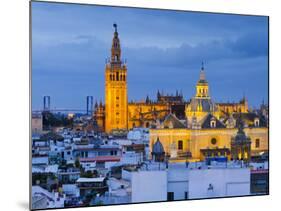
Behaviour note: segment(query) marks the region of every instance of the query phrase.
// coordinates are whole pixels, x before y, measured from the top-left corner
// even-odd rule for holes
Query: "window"
[[[255,119],[254,122],[255,127],[259,127],[259,119]]]
[[[117,95],[116,100],[119,100],[119,97]]]
[[[178,142],[178,150],[182,150],[183,148],[183,142],[184,141],[180,140]]]
[[[260,146],[260,139],[256,139],[255,142],[255,148],[259,148]]]
[[[110,151],[110,155],[112,156],[113,155],[117,155],[117,151]]]
[[[169,201],[173,201],[174,199],[174,192],[168,192],[167,195],[167,200]]]
[[[149,122],[146,122],[146,128],[149,128],[150,125]]]
[[[119,72],[116,72],[116,81],[119,81]]]

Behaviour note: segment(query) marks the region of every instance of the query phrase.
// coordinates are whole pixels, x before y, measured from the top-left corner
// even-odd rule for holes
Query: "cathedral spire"
[[[159,102],[161,95],[159,91],[158,89],[157,92],[157,99]]]
[[[147,104],[150,103],[150,100],[148,95],[147,94],[146,101]]]
[[[98,106],[97,99],[95,103],[95,108],[99,107]]]

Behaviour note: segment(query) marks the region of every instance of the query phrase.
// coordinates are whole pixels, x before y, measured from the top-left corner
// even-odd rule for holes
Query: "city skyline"
[[[250,106],[258,106],[263,100],[268,101],[268,51],[267,17],[257,16],[244,16],[188,12],[176,12],[172,11],[122,8],[84,5],[54,4],[36,2],[32,4],[33,10],[32,35],[32,109],[41,109],[43,105],[43,96],[47,95],[52,97],[52,106],[59,108],[72,108],[85,109],[86,103],[86,96],[91,95],[97,100],[104,100],[104,77],[105,59],[109,57],[113,30],[112,24],[116,22],[118,26],[122,50],[122,58],[127,60],[128,68],[128,100],[144,100],[148,94],[154,100],[158,89],[167,93],[176,93],[176,90],[182,91],[186,101],[194,96],[196,83],[198,79],[202,60],[205,64],[206,73],[210,86],[211,97],[217,102],[238,101],[245,95],[248,99]],[[111,15],[104,16],[104,9]],[[102,23],[96,20],[103,17]]]
[[[31,2],[32,54],[32,101],[30,154],[31,152],[30,205],[31,209],[68,208],[151,202],[161,202],[243,196],[269,195],[269,125],[268,82],[268,16],[248,16],[194,12],[183,12],[167,10],[128,8],[75,4]]]

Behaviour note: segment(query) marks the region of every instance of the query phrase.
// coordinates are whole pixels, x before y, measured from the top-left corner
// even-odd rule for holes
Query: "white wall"
[[[126,154],[122,154],[121,161],[119,161],[123,164],[137,164],[143,161],[143,158],[142,153],[128,152],[124,153]]]
[[[250,170],[245,168],[246,169],[211,169],[191,170],[189,173],[189,199],[199,198],[220,197],[227,196],[250,195]],[[213,191],[207,191],[210,184],[213,186]]]
[[[166,201],[167,199],[167,172],[165,171],[141,171],[139,172],[132,172],[131,182],[132,186],[132,202],[139,202],[158,201]]]
[[[63,184],[62,187],[64,193],[70,195],[76,195],[74,196],[78,197],[80,196],[80,192],[79,189],[76,184]]]
[[[189,184],[188,180],[189,178],[188,169],[182,168],[184,169],[169,169],[168,174],[168,187],[167,192],[174,192],[174,200],[180,200],[185,199],[185,192],[188,192]]]
[[[122,179],[126,180],[131,181],[132,177],[132,176],[131,172],[127,171],[122,169]]]

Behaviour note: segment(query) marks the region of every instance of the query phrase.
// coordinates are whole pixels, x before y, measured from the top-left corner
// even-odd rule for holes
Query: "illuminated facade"
[[[177,116],[171,113],[155,128],[150,128],[150,147],[151,151],[156,141],[160,141],[163,147],[165,154],[171,162],[199,161],[212,157],[223,156],[229,159],[242,159],[248,162],[251,155],[257,155],[268,152],[268,117],[264,113],[265,109],[261,109],[263,112],[249,112],[248,108],[248,104],[245,98],[239,103],[228,104],[227,107],[222,107],[213,102],[209,94],[209,88],[204,69],[202,66],[200,73],[200,77],[196,87],[196,93],[189,103],[186,103],[185,109],[186,119],[181,121]],[[241,129],[241,120],[243,124],[244,129]]]
[[[242,100],[241,100],[237,103],[217,103],[218,108],[220,112],[227,114],[230,114],[236,112],[246,113],[249,112],[248,103],[247,99],[244,96]]]
[[[164,103],[154,102],[130,102],[128,106],[128,117],[129,115],[128,123],[128,128],[130,129],[136,127],[144,127],[149,128],[155,125],[157,121],[157,120],[162,119],[168,114],[169,110],[169,105]]]

